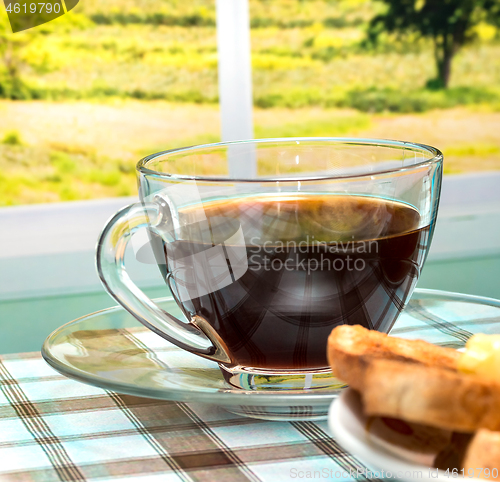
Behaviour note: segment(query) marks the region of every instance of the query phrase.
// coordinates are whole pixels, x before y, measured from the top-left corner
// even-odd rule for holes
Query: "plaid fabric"
[[[196,481],[261,481],[294,480],[299,471],[319,471],[333,475],[332,479],[353,480],[348,474],[363,470],[363,466],[353,457],[345,453],[328,434],[326,422],[271,422],[235,416],[217,407],[194,403],[179,403],[141,398],[109,392],[65,378],[50,368],[38,353],[19,354],[0,357],[0,481],[24,482],[73,481]]]

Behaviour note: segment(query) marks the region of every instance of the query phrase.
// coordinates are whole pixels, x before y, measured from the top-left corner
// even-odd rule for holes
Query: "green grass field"
[[[383,37],[377,48],[367,48],[363,43],[368,20],[382,8],[380,3],[355,0],[319,1],[277,0],[251,0],[251,39],[255,105],[262,108],[319,106],[326,107],[351,107],[364,111],[416,112],[467,104],[488,103],[500,105],[500,35],[498,30],[483,23],[476,28],[477,40],[459,52],[454,62],[452,82],[449,91],[430,91],[425,89],[426,82],[436,74],[431,43],[410,37],[400,41],[391,36]],[[13,49],[21,78],[27,87],[17,92],[20,97],[42,99],[98,99],[113,97],[180,102],[217,103],[217,60],[214,1],[210,0],[189,2],[113,0],[105,3],[87,0],[69,14],[39,28],[10,36],[18,45]]]
[[[120,100],[103,104],[83,101],[61,102],[39,101],[17,102],[0,100],[0,178],[0,206],[132,195],[136,193],[135,164],[144,155],[160,150],[219,140],[219,114],[217,105],[175,104],[159,101]],[[255,137],[306,136],[357,136],[400,139],[426,143],[441,148],[445,155],[445,173],[453,173],[500,169],[500,113],[483,106],[473,106],[409,114],[369,114],[350,109],[324,109],[319,107],[255,109]]]
[[[69,14],[38,28],[14,35],[9,34],[4,11],[0,18],[4,61],[0,70],[0,120],[0,205],[47,202],[128,195],[136,192],[134,166],[139,158],[158,149],[219,140],[215,13],[213,0],[178,1],[84,0]],[[500,32],[484,23],[476,28],[476,40],[459,52],[454,61],[451,85],[445,92],[425,89],[426,82],[436,74],[431,43],[411,37],[401,40],[386,35],[376,49],[362,46],[367,23],[382,7],[380,3],[360,0],[250,0],[255,128],[255,137],[353,135],[406,139],[432,144],[445,150],[447,173],[500,168]],[[6,59],[16,68],[16,79],[9,76],[5,64]]]

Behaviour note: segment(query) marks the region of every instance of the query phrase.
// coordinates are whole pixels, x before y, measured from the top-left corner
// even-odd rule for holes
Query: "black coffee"
[[[176,229],[172,230],[172,241],[162,245],[166,263],[162,271],[177,300],[187,315],[197,315],[206,319],[224,342],[235,365],[272,369],[308,369],[328,366],[326,355],[327,337],[334,327],[341,324],[359,324],[367,328],[388,331],[405,304],[418,278],[428,244],[429,227],[420,227],[419,212],[410,205],[381,198],[367,196],[310,194],[277,197],[273,195],[217,201],[181,211]]]

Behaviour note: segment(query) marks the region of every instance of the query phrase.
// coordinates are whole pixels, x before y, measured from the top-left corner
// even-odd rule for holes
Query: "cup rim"
[[[410,171],[443,161],[443,154],[439,149],[422,143],[386,139],[342,137],[283,137],[279,138],[266,138],[230,141],[195,145],[160,151],[149,155],[141,159],[136,166],[136,170],[141,174],[167,178],[173,180],[178,180],[226,183],[248,183],[314,181],[351,179]],[[261,144],[282,143],[289,143],[294,141],[298,143],[302,142],[337,143],[378,147],[407,148],[415,148],[426,151],[434,157],[429,158],[411,165],[388,169],[382,169],[369,172],[341,175],[307,176],[294,175],[289,177],[268,177],[246,178],[207,176],[199,176],[172,174],[165,172],[156,171],[147,167],[147,163],[163,155],[184,152],[234,145],[241,145],[253,143]]]

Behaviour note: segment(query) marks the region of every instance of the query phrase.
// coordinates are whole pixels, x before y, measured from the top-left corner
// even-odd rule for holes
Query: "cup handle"
[[[207,336],[207,331],[211,332],[211,328],[207,321],[197,316],[188,322],[181,321],[160,308],[151,300],[134,284],[125,269],[124,258],[127,245],[134,233],[143,228],[148,227],[154,231],[157,226],[162,223],[164,214],[156,202],[132,204],[121,209],[107,223],[98,240],[96,258],[97,272],[105,288],[111,296],[144,325],[160,336],[179,347],[190,352],[215,361],[225,363],[230,362],[230,358],[217,336]]]

